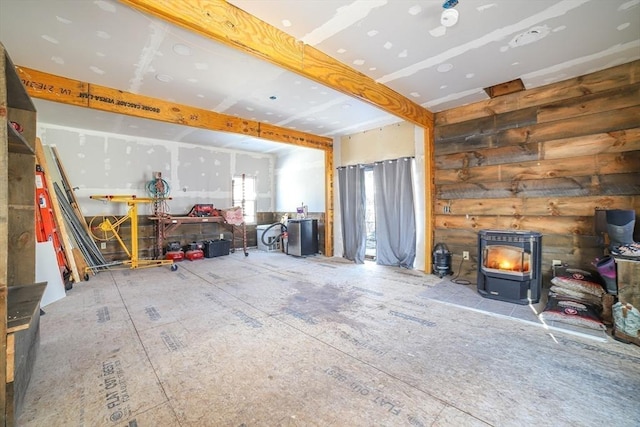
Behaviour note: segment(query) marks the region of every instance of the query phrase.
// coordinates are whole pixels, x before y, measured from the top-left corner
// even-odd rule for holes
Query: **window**
[[[242,206],[245,223],[256,223],[256,178],[245,175],[235,175],[232,180],[232,206]]]
[[[373,171],[373,166],[367,166],[364,171],[365,183],[365,219],[366,235],[365,258],[376,260],[376,240],[375,207],[375,195]]]

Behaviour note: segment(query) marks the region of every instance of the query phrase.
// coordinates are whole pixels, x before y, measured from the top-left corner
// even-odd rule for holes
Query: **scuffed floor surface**
[[[136,270],[113,270],[100,273],[75,286],[63,299],[47,306],[41,321],[41,346],[18,426],[121,426],[125,427],[204,426],[613,426],[640,426],[640,348],[608,339],[596,340],[548,329],[516,318],[513,304],[491,301],[491,305],[507,315],[490,315],[479,309],[466,309],[442,300],[446,290],[461,286],[419,272],[370,264],[355,265],[339,259],[317,256],[304,259],[252,250],[247,258],[242,253],[180,264],[176,273],[165,267]]]

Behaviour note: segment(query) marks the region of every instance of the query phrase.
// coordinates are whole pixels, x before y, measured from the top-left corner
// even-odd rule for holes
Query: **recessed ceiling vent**
[[[532,28],[525,32],[515,36],[509,43],[510,47],[514,48],[522,46],[538,41],[547,36],[550,32],[549,27],[545,26],[537,26]]]
[[[496,97],[513,93],[525,90],[525,87],[521,79],[516,79],[511,81],[492,86],[484,89],[487,94],[492,99]]]

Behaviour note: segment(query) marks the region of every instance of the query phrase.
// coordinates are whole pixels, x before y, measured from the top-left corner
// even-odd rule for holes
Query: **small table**
[[[617,273],[618,301],[624,304],[628,303],[640,310],[640,259],[614,256]]]
[[[616,268],[618,295],[617,294],[618,301],[624,305],[628,303],[640,311],[640,259],[632,258],[618,257],[614,256]],[[615,337],[625,342],[630,342],[640,346],[640,336],[632,337],[615,328],[614,333]]]

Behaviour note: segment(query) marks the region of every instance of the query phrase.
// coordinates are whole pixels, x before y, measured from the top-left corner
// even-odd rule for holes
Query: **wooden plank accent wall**
[[[543,273],[550,274],[552,260],[558,259],[574,267],[590,268],[594,259],[603,255],[603,241],[594,231],[594,209],[634,209],[640,216],[640,60],[619,66],[543,87],[507,95],[435,114],[434,144],[435,161],[434,242],[445,242],[453,254],[453,270],[475,283],[477,264],[477,232],[482,229],[532,230],[542,233]],[[461,264],[462,251],[469,251],[472,259]]]

